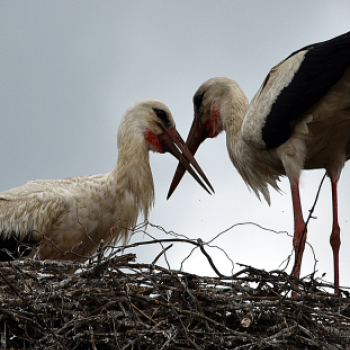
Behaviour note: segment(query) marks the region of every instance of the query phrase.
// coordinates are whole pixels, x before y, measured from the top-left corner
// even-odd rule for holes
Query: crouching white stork
[[[337,210],[337,185],[344,163],[350,156],[350,32],[330,40],[305,47],[293,53],[283,61],[272,68],[256,95],[250,103],[236,82],[228,78],[214,78],[207,81],[198,89],[193,98],[195,115],[187,142],[190,151],[194,154],[202,141],[209,137],[215,137],[225,129],[228,152],[233,163],[245,182],[259,196],[260,192],[270,204],[268,184],[278,190],[277,182],[280,176],[286,175],[290,182],[294,212],[294,236],[295,262],[292,273],[299,278],[307,231],[303,219],[299,194],[299,178],[302,169],[325,168],[331,181],[333,201],[333,227],[330,240],[334,256],[334,271],[335,285],[339,286],[339,262],[340,233]],[[186,170],[179,164],[170,188],[168,198],[175,189]]]
[[[170,110],[162,103],[155,100],[143,100],[134,104],[125,112],[118,131],[118,158],[116,166],[109,173],[101,175],[76,177],[59,180],[38,180],[29,182],[24,185],[4,192],[0,194],[0,260],[9,260],[28,253],[27,247],[33,244],[39,247],[30,251],[29,256],[35,255],[41,259],[57,259],[83,261],[97,250],[102,239],[106,243],[114,243],[121,238],[126,241],[137,220],[138,214],[142,211],[146,219],[154,200],[154,185],[149,160],[149,150],[162,153],[171,152],[207,191],[207,189],[190,164],[194,167],[207,184],[211,187],[207,179],[177,131]]]

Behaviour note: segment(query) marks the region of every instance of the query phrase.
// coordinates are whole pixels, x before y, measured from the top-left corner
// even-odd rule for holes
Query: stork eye
[[[153,109],[154,111],[159,119],[160,119],[164,122],[168,121],[167,120],[167,115],[165,111],[160,109],[154,108]]]
[[[167,112],[161,109],[153,108],[154,111],[156,115],[162,122],[166,127],[170,127],[170,120],[169,120]]]
[[[202,94],[198,95],[194,98],[194,103],[197,110],[197,112],[200,108],[201,104],[202,104],[205,92],[205,90]]]

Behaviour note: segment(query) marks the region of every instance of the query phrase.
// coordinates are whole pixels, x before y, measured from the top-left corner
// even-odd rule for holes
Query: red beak
[[[201,123],[200,117],[195,117],[192,124],[186,143],[188,149],[190,153],[194,156],[200,144],[209,136],[209,132],[207,129],[206,124]],[[187,169],[182,163],[181,158],[173,178],[168,194],[167,198],[168,200],[180,182]],[[206,182],[212,191],[214,192],[213,188],[209,182]]]
[[[167,151],[168,151],[179,160],[179,165],[184,173],[187,169],[189,172],[202,187],[209,193],[207,186],[214,192],[213,188],[206,176],[200,167],[178,132],[175,128],[169,129],[164,128],[164,133],[160,136],[163,142],[167,147]],[[201,179],[202,178],[206,184],[206,186]],[[193,167],[192,169],[191,164]],[[196,174],[195,169],[197,172]]]

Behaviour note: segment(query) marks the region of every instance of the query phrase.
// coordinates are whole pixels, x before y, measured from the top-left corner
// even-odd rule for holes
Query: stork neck
[[[119,149],[118,159],[116,165],[109,175],[109,183],[114,182],[115,190],[119,198],[123,198],[122,202],[125,208],[123,210],[127,211],[128,206],[130,210],[136,213],[143,211],[145,218],[147,218],[149,210],[153,203],[154,197],[154,190],[153,179],[149,161],[149,153],[144,145],[138,145],[141,147],[125,148]]]
[[[244,117],[248,108],[248,101],[244,95],[244,99],[237,103],[231,102],[223,111],[222,116],[223,126],[225,131],[227,135],[233,136],[236,140],[242,139],[241,134],[241,130]]]

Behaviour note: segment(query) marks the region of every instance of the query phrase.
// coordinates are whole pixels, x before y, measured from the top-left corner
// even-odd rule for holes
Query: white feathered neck
[[[275,157],[271,157],[271,151],[267,150],[259,150],[248,145],[242,138],[241,131],[244,118],[249,106],[249,102],[246,96],[237,83],[231,79],[227,78],[219,78],[224,80],[224,84],[220,81],[220,85],[225,87],[221,94],[220,100],[221,102],[220,114],[226,135],[226,140],[228,152],[231,160],[247,185],[257,196],[260,200],[259,192],[263,195],[266,201],[270,204],[270,197],[268,184],[278,191],[280,191],[277,182],[280,176],[284,171],[276,157],[276,163],[267,164]]]
[[[123,234],[124,242],[128,239],[130,229],[135,227],[137,222],[138,214],[142,213],[147,220],[149,212],[154,203],[154,184],[149,159],[149,150],[145,141],[139,125],[132,123],[127,123],[124,118],[120,125],[117,136],[118,154],[117,162],[115,167],[108,175],[107,185],[114,186],[117,196],[116,201],[123,204],[119,206],[117,216],[120,221],[120,225],[125,227]]]

